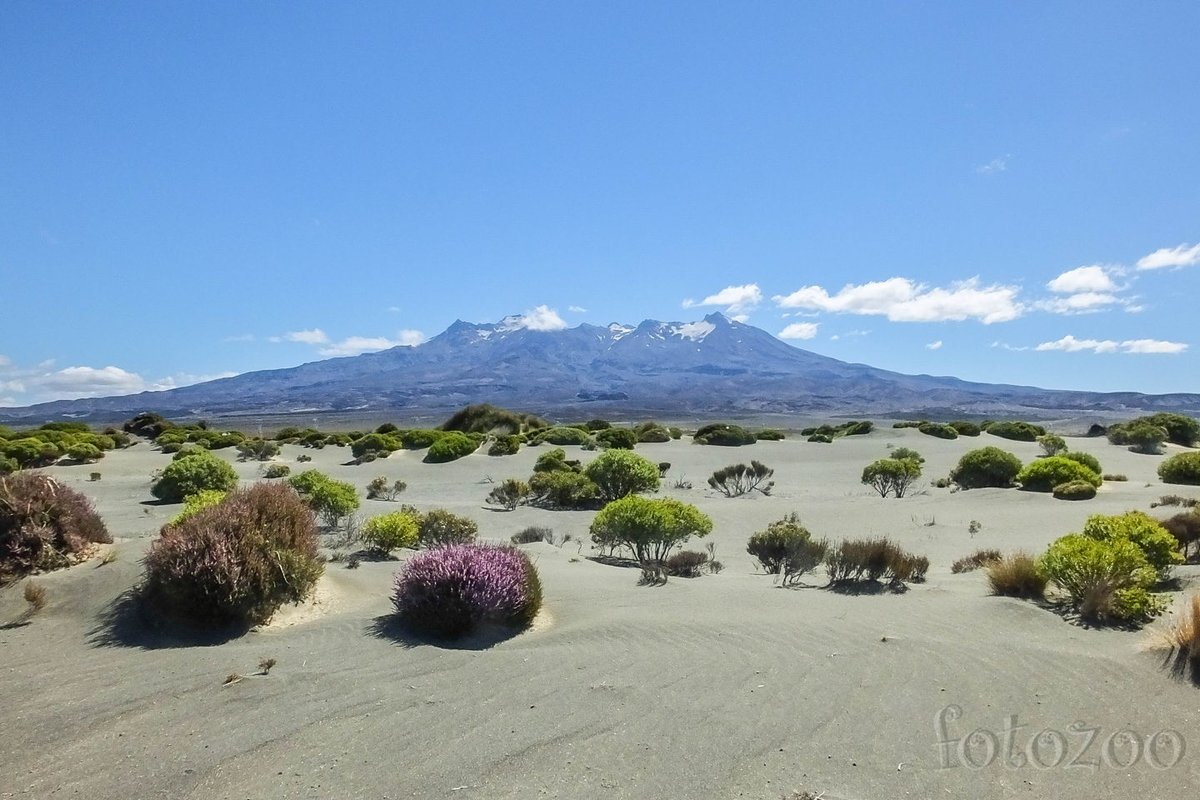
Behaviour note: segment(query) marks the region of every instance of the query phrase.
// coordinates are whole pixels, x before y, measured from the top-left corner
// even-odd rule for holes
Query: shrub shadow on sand
[[[121,594],[102,611],[94,628],[88,632],[88,643],[97,647],[123,647],[149,650],[158,649],[217,646],[237,638],[248,632],[249,628],[244,626],[228,626],[220,628],[198,628],[167,619],[147,609],[142,601],[141,591],[136,587]]]
[[[526,629],[499,625],[481,625],[475,630],[463,636],[455,638],[440,637],[417,631],[403,621],[398,614],[392,613],[375,617],[368,626],[367,631],[372,637],[387,640],[406,648],[429,646],[451,650],[480,651],[489,649],[522,633]]]
[[[1176,680],[1191,682],[1195,686],[1200,687],[1200,659],[1194,658],[1187,649],[1175,648],[1165,653],[1160,667],[1171,675]]]

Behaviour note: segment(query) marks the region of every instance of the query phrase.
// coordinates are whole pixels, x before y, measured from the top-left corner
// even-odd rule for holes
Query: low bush
[[[593,544],[610,551],[620,548],[627,548],[637,562],[663,562],[671,551],[688,541],[692,536],[703,537],[712,531],[712,521],[695,507],[671,498],[650,499],[637,495],[629,495],[605,505],[593,519],[590,529]]]
[[[660,480],[658,467],[655,463],[629,450],[623,449],[612,449],[601,454],[584,468],[583,474],[597,486],[601,499],[608,501],[615,500],[631,494],[654,491],[659,488]]]
[[[411,450],[428,448],[445,435],[445,431],[429,429],[406,429],[394,435],[400,442],[403,448]]]
[[[514,455],[519,452],[521,440],[519,436],[515,435],[508,435],[495,438],[487,450],[487,455],[496,457],[503,456]]]
[[[552,508],[575,509],[594,507],[601,492],[594,482],[581,473],[566,469],[558,470],[534,472],[529,481],[531,504]]]
[[[747,552],[755,558],[767,574],[784,574],[790,571],[799,575],[816,567],[821,561],[824,555],[824,549],[811,560],[808,556],[814,552],[809,546],[813,542],[811,533],[801,525],[798,515],[794,511],[781,519],[770,523],[766,530],[752,534],[747,544]],[[798,568],[806,563],[806,569]]]
[[[1080,534],[1068,534],[1053,543],[1038,563],[1042,573],[1069,596],[1072,604],[1084,619],[1100,622],[1141,622],[1163,611],[1163,603],[1148,592],[1157,580],[1157,572],[1137,546],[1127,539],[1120,538],[1104,541]]]
[[[1187,485],[1200,485],[1200,452],[1187,452],[1173,455],[1164,460],[1158,467],[1157,471],[1160,478],[1164,483]]]
[[[823,434],[813,434],[807,437],[806,442],[832,444],[833,440],[830,436]]]
[[[110,543],[112,539],[87,497],[46,475],[26,471],[0,477],[0,584],[10,578],[34,571],[60,568],[85,554],[93,543]]]
[[[704,445],[727,446],[741,446],[755,443],[757,439],[755,435],[741,426],[725,423],[714,423],[701,426],[693,436],[693,442]]]
[[[380,475],[369,482],[366,488],[366,498],[370,500],[395,501],[407,488],[406,482],[402,480],[389,481],[388,477]]]
[[[925,420],[910,420],[906,421],[900,421],[893,423],[892,427],[895,429],[916,428],[928,421]]]
[[[755,436],[758,441],[778,441],[783,440],[787,437],[783,432],[772,429],[763,429],[755,433]]]
[[[860,582],[877,582],[884,580],[895,588],[919,575],[918,580],[923,580],[925,570],[928,566],[928,560],[923,557],[914,556],[886,538],[846,540],[835,547],[831,547],[825,557],[825,565],[832,585]]]
[[[1104,473],[1102,476],[1102,480],[1106,482],[1128,482],[1128,475],[1117,473]]]
[[[322,520],[327,526],[336,527],[346,517],[359,508],[360,502],[354,486],[348,483],[335,480],[316,470],[307,470],[288,479],[289,485],[298,492],[307,504]]]
[[[938,438],[950,440],[958,438],[959,433],[953,426],[946,424],[930,422],[925,422],[918,426],[919,432]]]
[[[288,486],[264,483],[232,492],[222,503],[203,510],[178,525],[166,525],[144,559],[145,575],[142,596],[149,606],[166,615],[205,625],[263,625],[284,602],[300,602],[309,594],[323,571],[312,513]]]
[[[1096,487],[1087,481],[1076,480],[1054,486],[1052,490],[1052,496],[1057,499],[1072,501],[1079,501],[1093,499],[1097,493]]]
[[[981,427],[987,433],[999,437],[1016,441],[1035,442],[1038,437],[1046,434],[1045,428],[1039,425],[1021,421],[999,421],[987,423]]]
[[[1075,461],[1089,468],[1095,473],[1099,475],[1102,473],[1101,465],[1098,459],[1094,456],[1087,453],[1071,451],[1065,451],[1058,454],[1061,457]]]
[[[1022,468],[1021,462],[1015,455],[996,447],[990,446],[969,451],[962,456],[957,465],[950,473],[950,479],[964,489],[991,487],[1006,488],[1012,486]]]
[[[500,484],[494,487],[485,499],[487,503],[500,506],[510,511],[515,509],[529,498],[531,491],[529,484],[517,479],[506,479]]]
[[[1200,422],[1184,415],[1165,412],[1141,417],[1122,423],[1109,426],[1107,433],[1109,440],[1114,444],[1125,444],[1139,446],[1138,438],[1153,438],[1155,435],[1151,429],[1157,429],[1162,432],[1157,444],[1167,441],[1186,447],[1194,446],[1200,439]]]
[[[708,555],[702,552],[697,551],[681,550],[670,555],[666,560],[663,565],[667,573],[672,576],[689,578],[700,577],[702,570],[709,560]]]
[[[552,529],[542,526],[530,526],[523,529],[511,537],[511,541],[513,545],[528,544],[542,542],[553,543],[554,539],[554,535]]]
[[[1026,552],[1017,552],[990,560],[985,564],[989,586],[992,593],[997,595],[1030,599],[1042,599],[1045,595],[1048,580],[1036,557]]]
[[[479,441],[469,435],[453,431],[445,434],[432,444],[427,451],[424,461],[428,463],[443,463],[453,461],[472,454],[479,448]]]
[[[253,438],[241,442],[236,445],[239,460],[245,461],[250,460],[267,461],[279,454],[280,448],[278,443],[271,440],[259,438]]]
[[[892,450],[890,454],[890,458],[900,460],[905,460],[914,461],[919,464],[924,463],[925,459],[919,452],[907,447],[899,447]]]
[[[426,548],[434,548],[439,546],[469,544],[475,542],[479,527],[473,520],[450,512],[444,509],[434,509],[421,515],[419,522],[419,544]]]
[[[1110,426],[1107,432],[1107,437],[1112,444],[1121,445],[1127,445],[1130,451],[1146,454],[1158,454],[1164,442],[1168,440],[1169,434],[1166,428],[1152,423],[1146,417],[1126,423],[1120,423]]]
[[[582,468],[579,460],[567,460],[566,453],[562,448],[554,448],[538,456],[533,467],[534,472],[566,471],[581,472]]]
[[[591,437],[588,432],[576,428],[564,426],[555,426],[538,431],[530,440],[536,444],[547,443],[557,445],[582,445],[591,441]]]
[[[291,471],[289,466],[285,464],[270,464],[263,470],[263,477],[267,479],[274,479],[288,477]]]
[[[1102,482],[1099,475],[1086,466],[1076,461],[1060,456],[1052,456],[1032,461],[1015,477],[1025,491],[1050,492],[1057,486],[1077,481],[1088,483],[1097,488]]]
[[[530,413],[518,412],[486,404],[467,405],[455,413],[440,426],[442,430],[476,434],[509,435],[546,428],[550,424],[545,420]]]
[[[597,432],[594,436],[595,441],[601,448],[614,449],[633,450],[638,442],[638,435],[634,430],[627,428],[618,428],[614,427]]]
[[[948,423],[960,436],[975,437],[980,435],[982,431],[981,427],[976,423],[968,421],[959,420]]]
[[[66,450],[65,456],[68,460],[83,464],[93,463],[103,458],[104,452],[95,445],[83,442],[80,442],[69,445]]]
[[[980,549],[970,555],[954,561],[951,567],[951,573],[958,574],[973,571],[987,565],[992,562],[1000,560],[1003,556],[999,550],[989,549]]]
[[[637,443],[665,443],[671,441],[671,434],[669,430],[666,426],[656,422],[645,422],[635,427],[634,431]]]
[[[1063,453],[1068,449],[1067,444],[1063,438],[1054,434],[1045,434],[1035,439],[1042,449],[1044,455],[1049,456],[1055,456]]]
[[[384,556],[396,549],[416,547],[419,537],[419,525],[417,517],[413,513],[402,510],[372,517],[363,526],[361,537],[363,542],[372,550]]]
[[[738,464],[725,467],[714,472],[708,480],[708,485],[728,497],[735,497],[758,491],[764,495],[769,495],[775,483],[769,480],[774,471],[757,460],[752,460],[750,466]]]
[[[237,486],[238,478],[231,465],[220,458],[205,451],[201,451],[173,461],[165,468],[151,490],[153,496],[164,502],[171,503],[183,502],[188,496],[204,490],[230,491]]]
[[[1083,526],[1082,535],[1101,542],[1124,540],[1133,543],[1156,571],[1159,579],[1165,580],[1173,566],[1183,562],[1178,543],[1174,536],[1155,519],[1140,511],[1131,511],[1120,515],[1094,515],[1089,517]]]
[[[183,508],[167,523],[171,525],[178,525],[203,510],[221,504],[229,493],[221,490],[204,490],[188,496],[184,501]]]
[[[911,485],[920,477],[922,470],[919,462],[912,459],[903,459],[889,458],[875,461],[865,467],[861,476],[861,483],[870,486],[885,499],[891,493],[898,499],[903,497]]]
[[[393,602],[401,620],[419,632],[451,638],[463,636],[482,624],[496,624],[520,628],[527,627],[533,620],[542,604],[542,589],[536,570],[526,555],[515,548],[468,544],[439,547],[417,555],[408,561],[395,580]]]
[[[1172,494],[1161,496],[1158,500],[1151,503],[1151,508],[1162,506],[1178,506],[1186,508],[1196,508],[1200,503],[1200,499],[1184,497],[1179,495]]]

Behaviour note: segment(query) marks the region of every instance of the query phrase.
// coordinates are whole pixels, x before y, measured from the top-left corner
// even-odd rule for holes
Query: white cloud
[[[1200,263],[1200,244],[1190,246],[1183,244],[1173,248],[1162,248],[1139,259],[1136,266],[1140,270],[1150,270],[1174,267],[1192,266]]]
[[[747,314],[741,313],[743,314],[734,314],[728,318],[734,322],[743,323],[743,324],[748,322],[751,317]]]
[[[9,366],[13,362],[6,356],[0,354],[0,368]]]
[[[936,340],[925,345],[926,349],[933,351],[940,350],[943,346],[943,340]]]
[[[0,390],[6,393],[4,405],[24,405],[63,399],[72,399],[133,394],[145,391],[159,391],[230,376],[237,373],[228,372],[212,375],[198,375],[182,373],[154,380],[143,378],[140,374],[111,365],[103,367],[71,366],[57,370],[49,369],[53,362],[44,362],[33,368],[16,368],[9,361],[0,365]]]
[[[1067,335],[1058,340],[1038,344],[1034,349],[1041,352],[1050,351],[1076,352],[1087,351],[1098,353],[1165,354],[1178,354],[1187,350],[1188,344],[1161,340],[1145,339],[1118,341],[1110,340],[1078,339],[1071,335]]]
[[[570,305],[568,308],[569,311],[573,313],[584,314],[588,313],[588,309],[577,305]]]
[[[1099,265],[1092,265],[1079,267],[1062,273],[1047,283],[1047,288],[1054,292],[1064,294],[1087,293],[1110,293],[1118,289],[1108,269]]]
[[[320,355],[331,357],[351,356],[388,349],[399,346],[416,346],[424,342],[425,336],[421,331],[413,330],[403,330],[398,332],[397,338],[351,336],[336,342],[330,343],[318,349]]]
[[[390,306],[385,310],[389,313],[399,313],[402,309],[398,306],[392,305],[394,306]]]
[[[993,159],[985,164],[978,165],[974,170],[979,174],[987,175],[996,174],[1007,170],[1008,161],[1011,157],[1008,153]]]
[[[786,339],[791,339],[808,340],[813,338],[817,335],[819,323],[794,323],[787,326],[778,334],[779,338]]]
[[[288,332],[283,335],[283,339],[290,342],[295,342],[307,344],[323,344],[329,342],[329,338],[325,332],[318,328]]]
[[[503,320],[503,326],[505,330],[512,330],[525,329],[544,332],[561,330],[570,326],[561,318],[555,310],[544,304],[527,311],[523,314],[510,316]]]
[[[1024,314],[1024,307],[1017,299],[1017,287],[998,285],[980,286],[977,278],[953,283],[947,288],[938,287],[930,288],[906,278],[895,277],[887,280],[843,287],[837,294],[831,295],[821,286],[806,286],[787,296],[777,295],[772,298],[781,308],[796,308],[864,315],[882,315],[895,322],[933,322],[975,319],[987,324],[1014,320]]]
[[[1114,305],[1124,305],[1126,301],[1113,294],[1098,292],[1083,292],[1060,298],[1055,298],[1039,301],[1034,304],[1038,309],[1060,314],[1076,314],[1093,313],[1105,310]]]
[[[727,312],[737,314],[752,310],[762,301],[763,295],[758,285],[752,283],[743,285],[731,285],[699,301],[688,299],[684,300],[682,304],[683,308],[689,308],[707,306],[718,306],[725,307]]]

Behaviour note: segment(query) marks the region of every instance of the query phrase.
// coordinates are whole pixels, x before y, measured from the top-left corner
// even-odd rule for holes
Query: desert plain
[[[149,476],[171,459],[146,442],[111,453],[96,465],[55,466],[46,471],[90,497],[116,541],[86,563],[32,578],[47,589],[49,604],[27,625],[0,627],[0,798],[254,798],[487,798],[774,800],[800,791],[831,800],[1186,797],[1200,785],[1200,688],[1166,670],[1162,654],[1145,650],[1148,631],[1086,627],[1048,606],[990,595],[983,571],[951,574],[951,562],[981,548],[1039,551],[1093,514],[1145,510],[1163,494],[1197,495],[1195,488],[1162,485],[1155,471],[1163,456],[1135,454],[1099,438],[1068,437],[1071,449],[1095,454],[1107,473],[1124,473],[1129,481],[1106,482],[1095,499],[1076,503],[1012,489],[953,490],[933,487],[968,449],[995,444],[1030,462],[1040,447],[984,435],[945,441],[878,420],[874,432],[818,445],[799,436],[737,448],[693,445],[689,440],[637,445],[640,455],[672,464],[660,494],[692,502],[715,521],[712,535],[687,546],[713,545],[723,571],[655,586],[638,585],[639,571],[594,561],[587,533],[594,511],[498,510],[483,503],[493,481],[527,477],[544,446],[501,458],[478,453],[447,464],[422,464],[422,451],[403,451],[369,464],[351,466],[348,449],[284,447],[276,462],[315,468],[363,489],[377,474],[408,483],[400,500],[426,510],[440,506],[477,521],[482,539],[503,542],[527,525],[544,525],[571,542],[526,545],[545,586],[544,608],[531,629],[509,637],[480,635],[451,645],[406,637],[390,625],[392,577],[412,551],[398,551],[398,560],[329,564],[310,602],[281,610],[270,624],[233,639],[201,641],[144,626],[124,602],[141,577],[140,558],[178,506],[152,504]],[[749,535],[793,510],[818,538],[887,536],[932,562],[926,580],[902,593],[848,594],[829,591],[820,567],[797,588],[781,588],[745,551]],[[926,459],[920,485],[903,499],[883,498],[859,482],[863,465],[887,455],[889,444],[917,449]],[[705,485],[714,469],[754,458],[775,469],[773,493],[728,499]],[[0,625],[19,618],[24,606],[20,581],[0,590]],[[1200,581],[1200,566],[1177,567],[1176,609]],[[219,451],[247,484],[259,479],[259,462],[238,462],[230,449]],[[364,499],[360,517],[394,510],[397,504]],[[570,457],[588,460],[597,454],[567,446]],[[255,674],[265,658],[276,659],[268,675]]]

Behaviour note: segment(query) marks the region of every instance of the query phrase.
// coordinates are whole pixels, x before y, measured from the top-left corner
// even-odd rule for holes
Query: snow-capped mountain
[[[699,321],[588,325],[550,331],[530,329],[523,317],[508,317],[491,325],[459,321],[424,344],[314,362],[291,368],[254,372],[167,391],[116,397],[51,402],[22,409],[0,409],[0,421],[40,421],[64,416],[117,418],[150,409],[165,414],[208,416],[350,410],[396,410],[398,414],[449,410],[469,403],[488,402],[552,416],[615,415],[696,415],[810,412],[860,414],[923,414],[927,415],[1078,412],[1138,410],[1200,410],[1200,394],[1156,395],[1054,391],[1030,387],[971,383],[948,377],[912,376],[841,361],[794,347],[758,328],[713,313]]]

